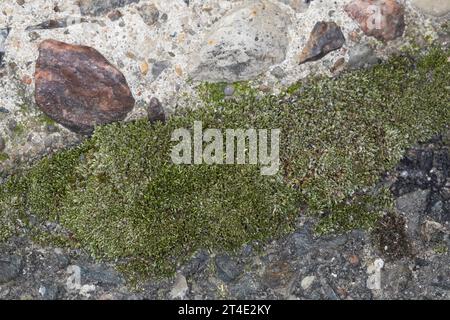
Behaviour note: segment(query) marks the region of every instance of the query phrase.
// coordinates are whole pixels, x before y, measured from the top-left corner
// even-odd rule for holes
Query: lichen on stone
[[[292,230],[301,207],[320,218],[317,229],[320,233],[341,232],[359,228],[371,228],[383,212],[392,210],[391,201],[386,191],[373,192],[381,174],[394,167],[407,147],[444,130],[450,122],[448,85],[450,78],[449,50],[431,49],[424,55],[403,55],[370,69],[350,72],[334,79],[316,78],[293,87],[281,95],[262,95],[249,88],[237,90],[232,97],[222,97],[223,85],[214,85],[208,95],[208,85],[203,85],[203,106],[194,110],[182,108],[165,123],[150,124],[146,119],[98,127],[92,137],[76,147],[43,159],[33,167],[10,177],[0,188],[0,217],[2,224],[0,239],[5,239],[14,234],[20,221],[32,229],[31,216],[47,221],[59,222],[68,232],[67,245],[80,245],[99,258],[118,261],[128,273],[144,276],[169,274],[198,249],[232,250],[254,240],[265,241],[278,237]],[[170,160],[171,134],[176,128],[191,128],[196,120],[203,122],[204,128],[236,128],[281,129],[280,155],[282,167],[276,176],[260,176],[259,165],[174,165]]]

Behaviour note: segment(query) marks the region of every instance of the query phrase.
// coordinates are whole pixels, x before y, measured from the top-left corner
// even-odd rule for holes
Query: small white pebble
[[[46,294],[46,288],[43,286],[42,285],[39,289],[39,293],[42,297],[43,296]]]
[[[305,290],[306,290],[311,286],[315,279],[315,276],[308,276],[304,278],[301,282],[301,287]]]

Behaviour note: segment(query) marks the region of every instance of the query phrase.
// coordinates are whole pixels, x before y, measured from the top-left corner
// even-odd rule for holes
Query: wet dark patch
[[[404,217],[394,213],[388,213],[379,220],[372,234],[375,242],[375,246],[386,260],[398,260],[405,257],[410,257],[412,253],[410,241],[406,233],[406,222]]]

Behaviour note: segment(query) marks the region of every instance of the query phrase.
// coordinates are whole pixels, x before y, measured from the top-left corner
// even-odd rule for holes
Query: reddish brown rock
[[[35,93],[36,101],[40,109],[52,119],[66,127],[78,133],[87,134],[91,133],[96,125],[123,120],[129,112],[133,109],[135,101],[124,76],[121,72],[107,61],[99,52],[92,48],[84,46],[71,45],[53,40],[47,40],[42,42],[39,48],[39,57],[36,64],[35,79],[36,88]]]
[[[392,40],[403,35],[405,27],[404,14],[404,6],[400,4],[395,0],[355,0],[344,7],[345,11],[357,22],[364,33],[369,36],[372,36],[382,41],[387,41]]]
[[[311,33],[308,41],[299,58],[299,63],[301,64],[308,61],[313,61],[317,60],[321,58],[331,51],[336,50],[342,47],[345,42],[345,38],[339,26],[334,22],[327,22],[321,21],[316,23]]]

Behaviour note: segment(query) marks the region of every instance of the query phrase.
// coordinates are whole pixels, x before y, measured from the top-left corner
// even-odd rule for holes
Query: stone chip
[[[321,21],[316,23],[311,33],[308,41],[299,58],[299,63],[301,64],[308,61],[315,61],[321,58],[330,52],[338,49],[342,47],[345,42],[345,38],[339,26],[334,22],[329,22]]]
[[[109,63],[107,59],[96,50],[90,47],[68,44],[52,40],[46,40],[41,43],[39,49],[39,56],[36,64],[35,79],[36,87],[35,94],[36,103],[41,110],[52,119],[71,130],[78,133],[87,134],[91,133],[96,125],[104,124],[123,120],[129,112],[133,109],[135,101],[124,76],[119,70]]]

